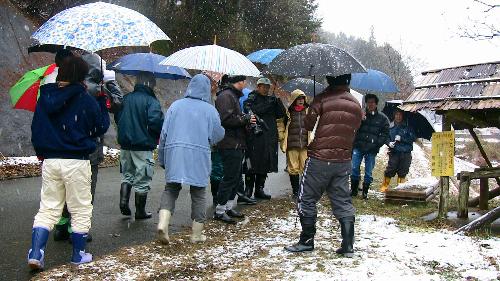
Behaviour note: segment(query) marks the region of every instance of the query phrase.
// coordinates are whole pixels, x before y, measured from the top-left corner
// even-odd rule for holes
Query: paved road
[[[153,220],[137,221],[123,217],[118,209],[120,176],[118,167],[100,169],[98,180],[91,231],[94,241],[88,244],[87,249],[96,256],[108,254],[123,246],[128,246],[155,239],[155,231],[158,218],[156,211],[159,207],[160,196],[164,186],[164,171],[158,168],[153,179],[152,190],[148,199],[147,209],[154,212]],[[30,246],[33,218],[39,208],[39,192],[41,184],[41,177],[21,179],[0,182],[0,280],[26,280],[32,277],[26,265],[27,252]],[[46,269],[68,262],[71,254],[71,245],[66,242],[54,242],[51,235],[48,243],[46,253]],[[171,230],[175,231],[185,227],[190,227],[190,202],[188,188],[183,188],[176,205],[176,212],[173,217]],[[265,188],[274,196],[279,196],[290,192],[288,176],[283,172],[284,166],[284,155],[280,154],[279,173],[270,175]],[[207,189],[207,196],[208,202],[212,202],[210,193]],[[210,205],[207,215],[211,214],[212,210]]]

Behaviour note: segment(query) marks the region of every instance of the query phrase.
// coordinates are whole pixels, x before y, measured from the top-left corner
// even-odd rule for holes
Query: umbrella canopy
[[[433,127],[429,121],[425,116],[418,112],[410,112],[404,111],[404,122],[406,122],[409,127],[413,128],[415,132],[417,138],[423,138],[429,140],[431,139],[432,135],[435,131]],[[394,120],[394,113],[398,106],[402,104],[402,101],[398,100],[392,101],[387,101],[383,110],[383,112],[389,119],[392,123]]]
[[[311,79],[301,78],[295,78],[285,83],[281,88],[281,89],[290,93],[296,89],[302,90],[307,96],[314,97],[316,93],[317,94],[321,93],[326,87],[322,84],[317,82],[315,82]]]
[[[55,70],[56,66],[55,63],[47,66],[32,70],[24,74],[20,80],[16,84],[10,88],[9,93],[13,107],[16,109],[23,109],[28,110],[34,112],[39,94],[40,83],[44,77],[50,74]]]
[[[260,72],[254,64],[243,55],[233,50],[216,45],[205,45],[203,46],[196,46],[180,50],[174,53],[161,62],[162,65],[176,66],[188,69],[200,70],[204,70],[233,75],[240,75],[256,77],[260,77]]]
[[[393,79],[383,72],[376,70],[372,69],[368,69],[366,73],[353,73],[351,78],[350,87],[357,90],[364,91],[380,93],[399,93],[398,89]]]
[[[138,75],[139,72],[144,71],[153,73],[156,78],[171,79],[171,80],[184,79],[188,79],[192,76],[184,69],[179,67],[160,65],[160,62],[164,60],[166,57],[157,54],[149,53],[134,53],[122,57],[108,65],[107,69],[116,71],[123,74],[132,75]]]
[[[293,77],[312,76],[337,76],[350,73],[362,72],[366,72],[365,68],[352,56],[347,52],[333,45],[317,43],[310,43],[293,47],[286,50],[279,54],[275,59],[271,61],[266,71],[271,74],[274,74]]]
[[[246,56],[251,62],[267,65],[278,55],[285,50],[281,49],[261,49],[263,50],[256,51]]]
[[[64,46],[69,46],[93,52],[108,48],[123,46],[148,46],[153,42],[159,40],[171,40],[168,36],[155,24],[143,15],[133,10],[109,3],[97,2],[74,7],[63,11],[55,15],[46,22],[30,37],[35,40],[38,45],[50,44]]]

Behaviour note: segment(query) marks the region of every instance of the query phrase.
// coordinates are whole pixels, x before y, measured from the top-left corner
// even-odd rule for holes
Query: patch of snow
[[[31,164],[36,165],[41,163],[36,156],[30,156],[28,157],[6,157],[5,159],[0,161],[0,166],[14,165],[27,164]]]
[[[468,171],[470,172],[475,171],[473,170],[480,167],[476,165],[467,161],[463,160],[459,158],[455,157],[454,160],[454,175],[455,175],[463,171]]]

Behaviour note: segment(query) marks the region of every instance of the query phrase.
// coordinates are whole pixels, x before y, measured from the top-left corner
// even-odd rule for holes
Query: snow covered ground
[[[315,242],[315,251],[310,253],[294,254],[286,252],[283,247],[297,241],[300,230],[295,211],[290,211],[288,215],[280,218],[272,218],[262,223],[257,224],[257,228],[245,228],[245,222],[236,226],[236,230],[250,232],[246,238],[240,239],[225,234],[209,232],[209,239],[204,247],[198,245],[193,249],[186,236],[174,237],[173,246],[165,246],[154,243],[122,249],[118,254],[104,257],[92,263],[79,266],[79,270],[75,270],[67,265],[43,274],[43,280],[50,280],[60,278],[69,279],[78,278],[82,280],[93,279],[122,280],[150,279],[217,280],[245,280],[249,279],[272,280],[463,280],[497,280],[500,276],[500,271],[498,263],[500,259],[500,238],[480,239],[472,238],[447,231],[428,232],[424,230],[399,227],[397,221],[391,218],[366,215],[357,216],[356,229],[355,256],[351,259],[341,258],[335,254],[335,249],[340,246],[341,239],[338,224],[329,214],[328,209],[320,206],[320,211]],[[175,246],[177,250],[166,253],[161,251]]]

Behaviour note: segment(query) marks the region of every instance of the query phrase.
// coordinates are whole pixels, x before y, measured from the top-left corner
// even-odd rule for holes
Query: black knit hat
[[[229,75],[226,80],[227,82],[232,84],[237,83],[243,81],[247,80],[246,79],[246,76],[240,75]]]

